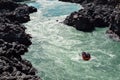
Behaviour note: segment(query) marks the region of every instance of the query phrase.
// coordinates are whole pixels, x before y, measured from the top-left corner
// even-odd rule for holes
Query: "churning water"
[[[61,23],[65,18],[65,17],[71,13],[71,12],[76,11],[83,7],[80,6],[80,5],[69,3],[60,2],[56,0],[38,0],[35,2],[27,2],[28,5],[31,5],[37,7],[39,12],[31,14],[31,21],[24,25],[27,26],[27,33],[31,34],[33,38],[32,39],[33,44],[29,47],[29,52],[24,56],[23,57],[31,61],[33,65],[38,71],[38,76],[39,76],[44,80],[120,80],[120,42],[116,42],[110,39],[106,36],[105,32],[108,28],[97,28],[94,32],[90,33],[86,33],[79,31],[78,31],[72,27],[70,27]],[[82,51],[85,51],[91,53],[92,59],[89,61],[83,61],[79,55]]]

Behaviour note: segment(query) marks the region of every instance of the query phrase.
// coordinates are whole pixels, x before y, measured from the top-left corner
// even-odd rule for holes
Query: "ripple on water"
[[[69,12],[74,6],[74,10],[76,10],[78,6],[70,4],[59,2],[55,0],[37,0],[38,4],[42,7],[39,8],[37,13],[32,14],[31,17],[32,20],[26,24],[28,33],[32,34],[32,40],[33,44],[29,49],[29,53],[24,56],[25,58],[29,59],[32,63],[38,70],[38,75],[44,80],[120,80],[119,73],[120,75],[120,58],[119,60],[120,55],[120,51],[119,46],[120,48],[120,44],[119,42],[115,42],[110,39],[106,37],[105,32],[108,28],[98,28],[92,33],[86,33],[79,31],[78,31],[71,27],[69,27],[58,22],[55,21],[57,20],[62,21],[67,16],[65,15],[71,12]],[[79,55],[82,51],[90,52],[91,54],[92,59],[89,61],[83,61]],[[62,7],[63,9],[67,8],[65,13],[65,10],[62,14]],[[36,3],[28,3],[35,6],[36,6]],[[51,15],[48,17],[46,16]]]

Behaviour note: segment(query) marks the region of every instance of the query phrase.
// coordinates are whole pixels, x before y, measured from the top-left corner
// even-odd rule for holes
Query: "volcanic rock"
[[[0,0],[0,80],[42,80],[37,76],[36,75],[36,69],[34,68],[30,62],[22,58],[21,56],[25,54],[25,52],[28,52],[28,48],[32,43],[30,39],[31,39],[31,36],[25,32],[26,29],[24,25],[20,24],[26,22],[27,22],[31,19],[30,18],[29,14],[37,11],[37,9],[31,6],[26,6],[28,5],[24,4],[17,3],[12,0]]]
[[[116,34],[118,38],[116,39],[120,39],[120,0],[60,0],[58,1],[70,2],[80,4],[82,5],[84,9],[82,9],[76,12],[71,13],[69,16],[68,15],[64,21],[64,24],[75,27],[76,29],[81,31],[85,31],[89,32],[94,30],[96,26],[97,27],[109,27],[109,30],[107,32],[108,35],[110,30],[111,31],[113,32],[113,35]],[[110,34],[111,36],[111,33]]]

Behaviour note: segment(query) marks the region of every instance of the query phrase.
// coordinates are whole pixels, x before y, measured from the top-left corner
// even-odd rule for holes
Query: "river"
[[[29,60],[30,60],[33,65],[38,71],[38,76],[39,76],[44,80],[120,80],[120,52],[120,42],[112,41],[114,40],[109,39],[105,33],[107,29],[108,28],[96,28],[96,30],[91,33],[86,33],[79,31],[72,27],[70,27],[61,23],[65,18],[65,17],[71,13],[71,12],[76,11],[83,7],[79,6],[81,5],[70,3],[66,3],[55,0],[36,0],[36,2],[27,2],[28,5],[31,5],[37,8],[38,8],[38,12],[31,14],[31,21],[25,24],[27,28],[27,33],[31,34],[33,38],[32,39],[33,44],[29,47],[29,52],[24,55],[23,57]],[[85,51],[90,53],[92,57],[90,61],[83,61],[79,55],[82,51]]]

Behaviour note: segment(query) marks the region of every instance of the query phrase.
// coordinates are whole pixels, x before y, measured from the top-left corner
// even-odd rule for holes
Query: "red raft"
[[[90,60],[91,59],[91,55],[89,53],[83,52],[82,53],[82,59],[86,61]]]

